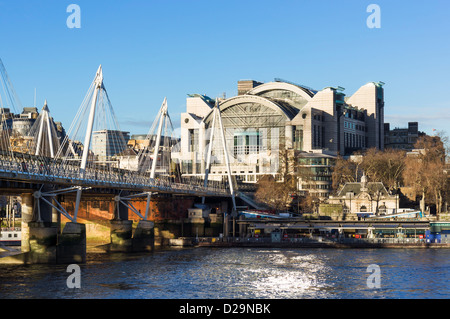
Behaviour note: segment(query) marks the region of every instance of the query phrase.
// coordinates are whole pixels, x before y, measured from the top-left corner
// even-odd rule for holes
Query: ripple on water
[[[64,265],[34,265],[22,266],[0,265],[0,298],[164,298],[168,299],[185,298],[193,299],[198,298],[450,298],[450,250],[350,249],[243,249],[237,248],[215,249],[202,248],[161,251],[149,254],[104,254],[90,255],[87,263],[81,266],[81,289],[76,290],[67,288],[66,282],[68,274]],[[379,289],[368,288],[367,283],[368,274],[367,267],[371,264],[380,265],[381,275],[381,285]]]

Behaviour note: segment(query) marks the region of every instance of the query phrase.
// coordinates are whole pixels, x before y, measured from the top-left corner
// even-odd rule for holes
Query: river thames
[[[80,288],[69,288],[67,284],[71,272],[67,272],[67,265],[0,265],[0,299],[32,299],[36,298],[55,299],[193,299],[257,299],[261,298],[296,299],[450,299],[450,249],[281,249],[241,248],[184,248],[172,250],[162,250],[145,254],[88,254],[88,261],[80,266]],[[379,267],[378,288],[370,284],[370,265]]]

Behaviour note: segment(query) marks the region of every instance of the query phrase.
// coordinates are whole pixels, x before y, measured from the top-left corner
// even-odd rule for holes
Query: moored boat
[[[0,245],[9,246],[14,246],[21,245],[21,229],[19,228],[10,227],[8,228],[1,228],[0,233]]]

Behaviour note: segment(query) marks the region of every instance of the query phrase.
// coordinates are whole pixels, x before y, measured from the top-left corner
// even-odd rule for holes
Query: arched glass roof
[[[225,100],[219,105],[221,111],[222,117],[235,117],[236,125],[243,126],[244,127],[250,125],[251,121],[255,125],[279,125],[274,123],[269,123],[274,119],[277,118],[276,122],[283,122],[291,120],[297,115],[299,109],[297,109],[288,103],[282,102],[278,103],[264,97],[248,95],[241,95]],[[213,110],[203,120],[207,125],[211,121]],[[257,117],[261,120],[258,122]],[[263,121],[262,118],[266,118]],[[274,118],[271,120],[270,117]]]
[[[270,82],[258,86],[246,93],[249,95],[256,95],[268,98],[275,102],[279,104],[287,104],[299,110],[301,109],[309,102],[316,92],[306,88],[296,85],[290,83],[282,82]]]

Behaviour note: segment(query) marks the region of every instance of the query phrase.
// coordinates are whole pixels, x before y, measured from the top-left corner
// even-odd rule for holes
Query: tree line
[[[435,205],[437,215],[443,211],[444,203],[450,203],[450,188],[449,139],[444,132],[438,132],[437,136],[420,136],[414,146],[414,151],[408,151],[397,149],[390,149],[380,150],[373,148],[354,154],[347,158],[340,156],[336,158],[331,174],[332,182],[332,191],[337,192],[347,183],[360,181],[361,176],[365,174],[369,182],[381,182],[391,194],[399,194],[401,189],[408,188],[417,194],[421,211],[425,211],[427,205]],[[307,193],[300,196],[292,196],[298,193],[299,182],[314,184],[315,179],[312,170],[299,164],[298,155],[295,151],[283,150],[280,154],[280,167],[279,174],[277,179],[272,176],[264,176],[258,182],[255,198],[269,207],[276,210],[284,210],[291,206],[296,205],[304,211],[311,211],[316,207],[319,200],[313,193]],[[297,210],[292,207],[293,212]]]
[[[414,146],[414,151],[408,151],[397,149],[385,149],[384,151],[373,148],[349,158],[338,157],[332,175],[332,186],[334,190],[338,190],[347,182],[357,182],[363,172],[371,182],[382,182],[388,191],[397,194],[401,188],[406,187],[411,189],[418,196],[421,211],[425,211],[427,205],[435,205],[437,215],[443,211],[443,202],[448,202],[450,198],[450,183],[447,171],[448,147],[448,138],[442,133],[435,136],[420,136]]]

